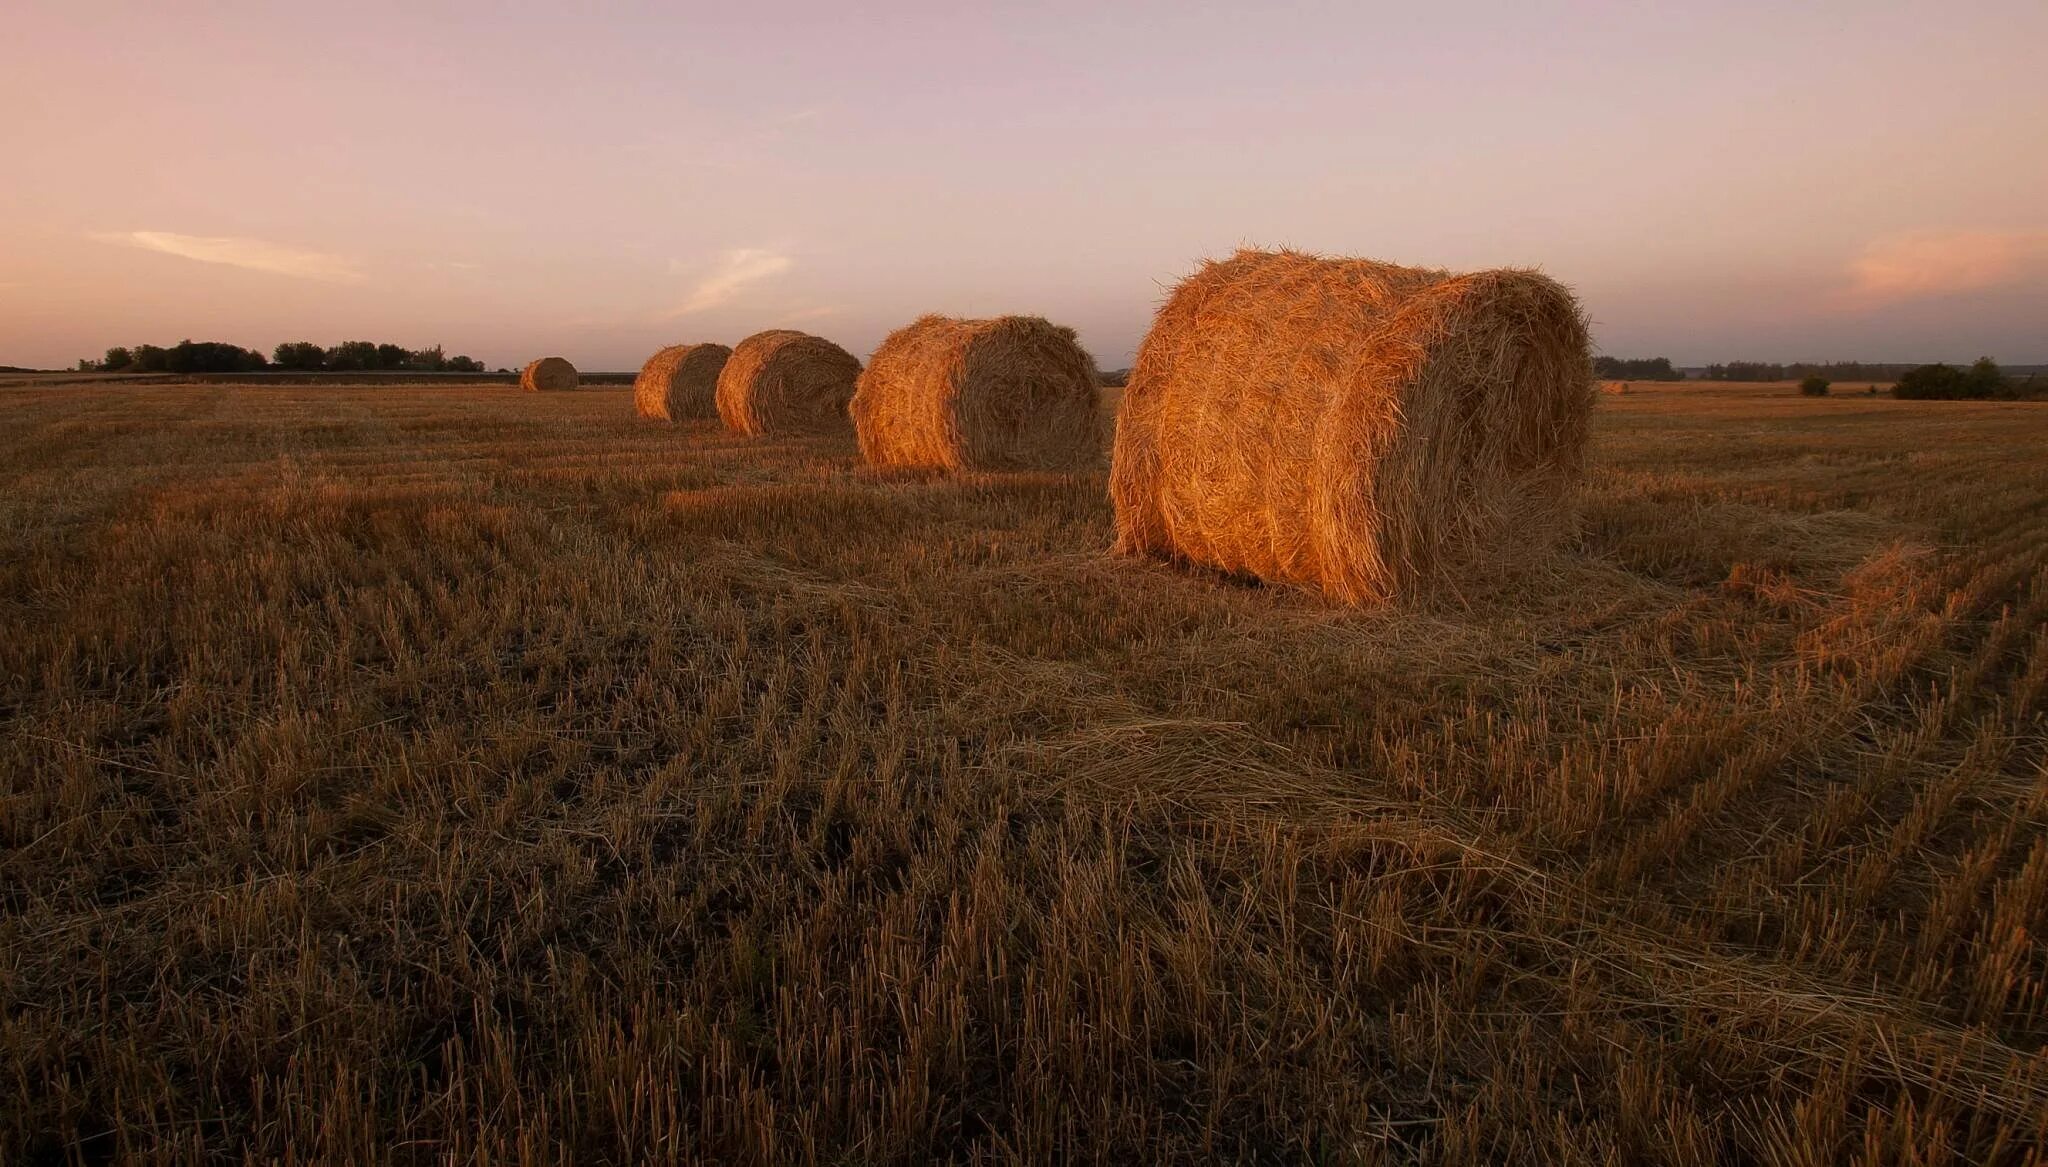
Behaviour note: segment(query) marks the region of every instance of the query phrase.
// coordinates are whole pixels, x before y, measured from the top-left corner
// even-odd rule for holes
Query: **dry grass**
[[[1451,589],[1547,553],[1570,525],[1569,493],[1579,478],[1593,393],[1587,325],[1569,291],[1537,272],[1501,270],[1460,275],[1364,260],[1245,250],[1189,275],[1161,307],[1137,354],[1118,421],[1110,480],[1120,551],[1200,564],[1265,580],[1309,584],[1346,603],[1374,604]]]
[[[656,352],[643,366],[634,383],[635,413],[644,418],[669,422],[717,418],[716,391],[719,376],[731,354],[731,348],[715,343],[670,345]]]
[[[523,368],[520,380],[521,388],[529,392],[542,391],[548,392],[573,390],[579,387],[579,375],[573,364],[563,358],[551,356],[536,359]]]
[[[0,1161],[1100,1161],[2038,1163],[2048,1132],[2048,463],[2048,409],[1645,386],[1596,410],[1581,536],[1549,574],[1448,601],[1360,614],[1312,596],[1103,555],[1113,532],[1102,474],[937,475],[863,468],[850,437],[744,441],[702,421],[649,432],[610,389],[509,403],[494,389],[90,388],[0,394]]]
[[[1079,470],[1100,461],[1100,373],[1072,330],[1036,317],[1010,316],[977,321],[928,315],[891,334],[874,353],[849,406],[862,453],[871,465],[966,470]]]

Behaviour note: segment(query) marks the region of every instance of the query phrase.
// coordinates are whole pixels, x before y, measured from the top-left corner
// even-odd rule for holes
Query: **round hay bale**
[[[1379,603],[1434,585],[1455,586],[1459,574],[1549,543],[1570,520],[1569,491],[1581,472],[1593,394],[1588,329],[1577,303],[1564,287],[1535,272],[1503,270],[1464,275],[1290,252],[1242,251],[1227,261],[1209,263],[1174,290],[1141,346],[1116,427],[1110,484],[1120,551],[1189,561],[1272,580],[1311,585],[1348,604]]]
[[[576,389],[580,382],[578,372],[570,362],[563,358],[550,356],[538,359],[529,363],[522,371],[520,382],[522,388],[527,391],[563,391]]]
[[[634,383],[635,411],[640,417],[668,421],[715,417],[718,378],[732,352],[727,346],[713,343],[671,345],[658,351],[645,363]]]
[[[971,321],[929,314],[891,334],[873,354],[849,406],[862,453],[872,465],[974,470],[1073,469],[1095,462],[1100,457],[1100,373],[1072,330],[1036,317],[1013,316]]]
[[[747,436],[789,433],[834,433],[852,429],[846,409],[862,366],[849,352],[827,340],[795,330],[768,330],[749,337],[736,346],[717,379],[716,408],[728,429]]]
[[[1625,381],[1604,381],[1600,383],[1601,393],[1609,395],[1628,395],[1631,391],[1631,385]]]

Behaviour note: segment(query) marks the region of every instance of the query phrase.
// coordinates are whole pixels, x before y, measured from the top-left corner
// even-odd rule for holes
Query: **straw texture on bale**
[[[641,417],[666,421],[716,417],[716,394],[718,378],[732,352],[727,346],[713,343],[668,346],[660,350],[645,363],[634,383],[635,412]]]
[[[563,358],[550,356],[538,359],[529,363],[522,371],[520,384],[527,391],[562,391],[576,389],[580,382],[578,372],[570,362]]]
[[[749,337],[736,346],[720,374],[716,391],[717,412],[730,430],[749,437],[785,433],[831,433],[851,430],[847,407],[861,369],[860,362],[843,348],[825,339],[794,330],[768,330]]]
[[[935,467],[954,470],[1073,469],[1098,461],[1100,454],[1100,374],[1072,329],[1023,315],[971,321],[930,314],[891,334],[873,354],[849,408],[865,460],[877,466]]]
[[[1581,473],[1593,393],[1587,326],[1568,290],[1534,271],[1500,270],[1464,275],[1290,252],[1246,252],[1208,265],[1176,287],[1142,343],[1117,422],[1110,484],[1120,551],[1186,561],[1317,588],[1345,603],[1380,603],[1440,586],[1455,590],[1465,574],[1548,545],[1569,522],[1571,488]]]

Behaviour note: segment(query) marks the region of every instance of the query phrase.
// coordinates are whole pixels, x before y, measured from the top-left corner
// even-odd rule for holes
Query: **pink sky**
[[[883,4],[52,3],[15,0],[0,49],[0,365],[65,366],[114,344],[220,338],[267,351],[282,340],[367,338],[465,351],[497,367],[556,352],[589,369],[632,369],[656,346],[794,324],[862,353],[919,313],[1036,313],[1075,326],[1106,368],[1126,364],[1166,286],[1200,259],[1255,243],[1447,267],[1538,266],[1580,290],[1603,351],[1697,363],[1728,358],[2048,361],[2048,3],[1916,4]]]

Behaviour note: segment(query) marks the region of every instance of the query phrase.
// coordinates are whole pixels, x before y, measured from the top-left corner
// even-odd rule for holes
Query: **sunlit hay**
[[[1604,381],[1600,383],[1600,392],[1610,395],[1627,395],[1632,391],[1629,383],[1625,381]]]
[[[849,407],[864,458],[875,466],[937,467],[953,470],[1075,469],[1095,462],[1100,456],[1100,373],[1072,329],[1023,315],[971,321],[929,314],[890,335],[874,353]]]
[[[732,352],[727,346],[714,343],[671,345],[660,350],[645,363],[634,383],[635,412],[642,418],[672,421],[717,417],[716,400],[718,378]]]
[[[825,339],[794,330],[767,330],[744,339],[732,352],[717,381],[716,410],[728,428],[746,437],[785,433],[835,433],[852,429],[846,409],[861,370],[860,362],[841,347]]]
[[[1242,251],[1227,261],[1209,263],[1174,290],[1141,347],[1117,423],[1110,485],[1120,551],[1189,561],[1271,580],[1311,585],[1348,604],[1380,603],[1427,588],[1459,589],[1461,578],[1535,556],[1569,526],[1571,489],[1581,474],[1592,394],[1587,327],[1569,291],[1534,271],[1498,270],[1464,275],[1290,252]]]
[[[520,382],[522,388],[527,391],[563,391],[576,389],[579,384],[579,375],[574,366],[564,358],[549,356],[532,361],[522,370]]]

